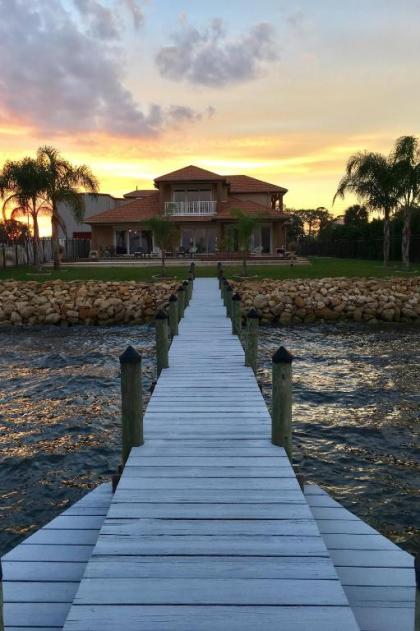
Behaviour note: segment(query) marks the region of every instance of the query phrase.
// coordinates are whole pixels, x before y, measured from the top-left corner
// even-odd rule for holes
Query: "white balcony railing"
[[[187,201],[183,202],[165,202],[165,215],[182,216],[204,216],[216,214],[217,210],[217,201]]]

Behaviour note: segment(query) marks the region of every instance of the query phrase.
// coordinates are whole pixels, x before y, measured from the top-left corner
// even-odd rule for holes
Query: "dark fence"
[[[32,265],[34,261],[33,241],[31,239],[17,242],[9,241],[0,242],[0,268],[21,266],[22,265]],[[60,239],[60,256],[63,261],[72,261],[89,257],[90,241],[83,239]],[[40,241],[40,249],[39,254],[41,263],[48,263],[52,261],[52,242],[50,238],[42,238]]]
[[[367,240],[363,239],[336,239],[332,241],[326,241],[315,239],[304,238],[299,241],[298,248],[298,254],[302,256],[318,256],[347,258],[381,260],[383,257],[383,238]],[[420,235],[412,235],[410,243],[410,260],[413,262],[420,262]],[[401,237],[392,237],[390,244],[390,256],[391,260],[401,260]]]

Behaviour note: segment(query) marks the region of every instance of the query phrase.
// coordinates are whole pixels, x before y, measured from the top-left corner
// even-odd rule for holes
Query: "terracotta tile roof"
[[[159,191],[153,191],[154,195],[149,195],[144,198],[135,198],[125,203],[119,205],[114,208],[91,217],[85,220],[85,223],[92,224],[112,224],[138,222],[144,221],[158,214],[159,214]]]
[[[287,189],[273,184],[262,181],[246,175],[227,175],[226,178],[230,186],[231,193],[236,193],[268,192],[266,193],[275,192],[287,192]]]
[[[235,196],[229,196],[227,201],[221,203],[221,208],[216,218],[225,219],[233,219],[231,212],[234,209],[238,209],[246,213],[264,218],[276,219],[283,220],[287,220],[287,215],[279,211],[250,200],[245,200]]]
[[[157,192],[156,191],[155,189],[151,189],[139,190],[137,189],[128,193],[124,194],[123,198],[135,198],[139,197],[143,198],[147,196],[153,195]]]
[[[214,181],[225,180],[226,177],[192,165],[188,166],[180,169],[163,175],[156,178],[154,181],[156,183],[168,181],[168,182],[179,181],[191,181],[195,180],[202,181]]]

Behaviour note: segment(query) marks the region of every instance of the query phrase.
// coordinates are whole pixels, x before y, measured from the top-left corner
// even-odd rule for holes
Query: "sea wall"
[[[121,282],[89,281],[50,281],[46,282],[4,281],[0,283],[0,326],[15,325],[55,324],[60,325],[90,324],[107,325],[119,323],[143,323],[152,319],[157,309],[167,302],[169,297],[179,285],[177,281],[149,283],[141,283],[133,281]]]
[[[259,312],[263,323],[276,322],[284,324],[320,321],[346,320],[376,322],[380,320],[392,322],[420,320],[420,276],[412,278],[375,279],[371,278],[332,278],[296,280],[245,280],[233,283],[235,290],[241,295],[241,307],[244,315],[253,307]]]

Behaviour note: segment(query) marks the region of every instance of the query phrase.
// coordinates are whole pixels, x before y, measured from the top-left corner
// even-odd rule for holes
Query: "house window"
[[[190,189],[175,189],[173,192],[173,202],[199,201],[213,201],[212,188]]]
[[[203,254],[214,252],[216,248],[216,229],[213,227],[196,227],[192,228],[181,228],[181,244],[184,249],[188,251],[192,250],[196,253]]]
[[[116,254],[127,254],[127,234],[126,230],[116,230],[115,233],[115,238]]]

